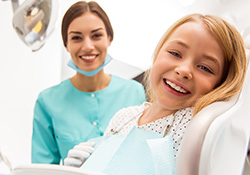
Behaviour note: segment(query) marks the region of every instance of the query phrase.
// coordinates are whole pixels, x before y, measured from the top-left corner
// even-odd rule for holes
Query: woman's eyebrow
[[[81,32],[75,31],[70,31],[69,34],[81,34]]]
[[[101,27],[96,29],[95,29],[90,32],[93,33],[94,33],[100,30],[104,30],[105,29]],[[77,31],[70,31],[69,34],[83,34],[81,32]]]
[[[96,32],[100,30],[104,30],[105,29],[101,27],[96,29],[95,29],[90,32],[92,33]]]

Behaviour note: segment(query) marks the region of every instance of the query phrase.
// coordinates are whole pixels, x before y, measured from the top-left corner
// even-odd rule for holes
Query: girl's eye
[[[181,55],[179,53],[172,51],[168,51],[170,54],[176,57],[181,58]]]
[[[203,70],[212,74],[214,73],[212,72],[210,68],[209,70],[209,68],[205,66],[199,65],[198,67]]]

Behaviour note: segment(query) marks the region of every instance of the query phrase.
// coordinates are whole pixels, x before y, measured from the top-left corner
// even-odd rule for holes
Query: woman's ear
[[[108,46],[110,46],[112,42],[112,40],[109,36],[108,38]]]
[[[70,52],[69,48],[67,47],[69,46],[65,46],[66,50],[69,52]]]

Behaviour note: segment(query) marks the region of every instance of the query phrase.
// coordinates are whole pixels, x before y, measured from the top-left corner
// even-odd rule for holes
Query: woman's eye
[[[198,67],[203,70],[212,74],[214,73],[212,72],[210,68],[209,70],[209,68],[205,66],[199,65]]]
[[[92,36],[92,38],[97,39],[101,37],[103,35],[101,34],[97,34],[99,33],[95,34]]]
[[[181,55],[179,53],[172,51],[168,51],[170,54],[176,57],[181,58]]]
[[[75,40],[80,40],[82,38],[79,36],[74,36],[70,39]]]

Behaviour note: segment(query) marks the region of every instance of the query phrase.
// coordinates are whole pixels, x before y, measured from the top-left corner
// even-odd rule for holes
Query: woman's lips
[[[92,56],[80,56],[80,58],[88,60],[94,59],[96,56],[96,55]]]
[[[97,57],[99,55],[86,55],[82,56],[79,56],[81,59],[82,60],[87,63],[93,62]]]

